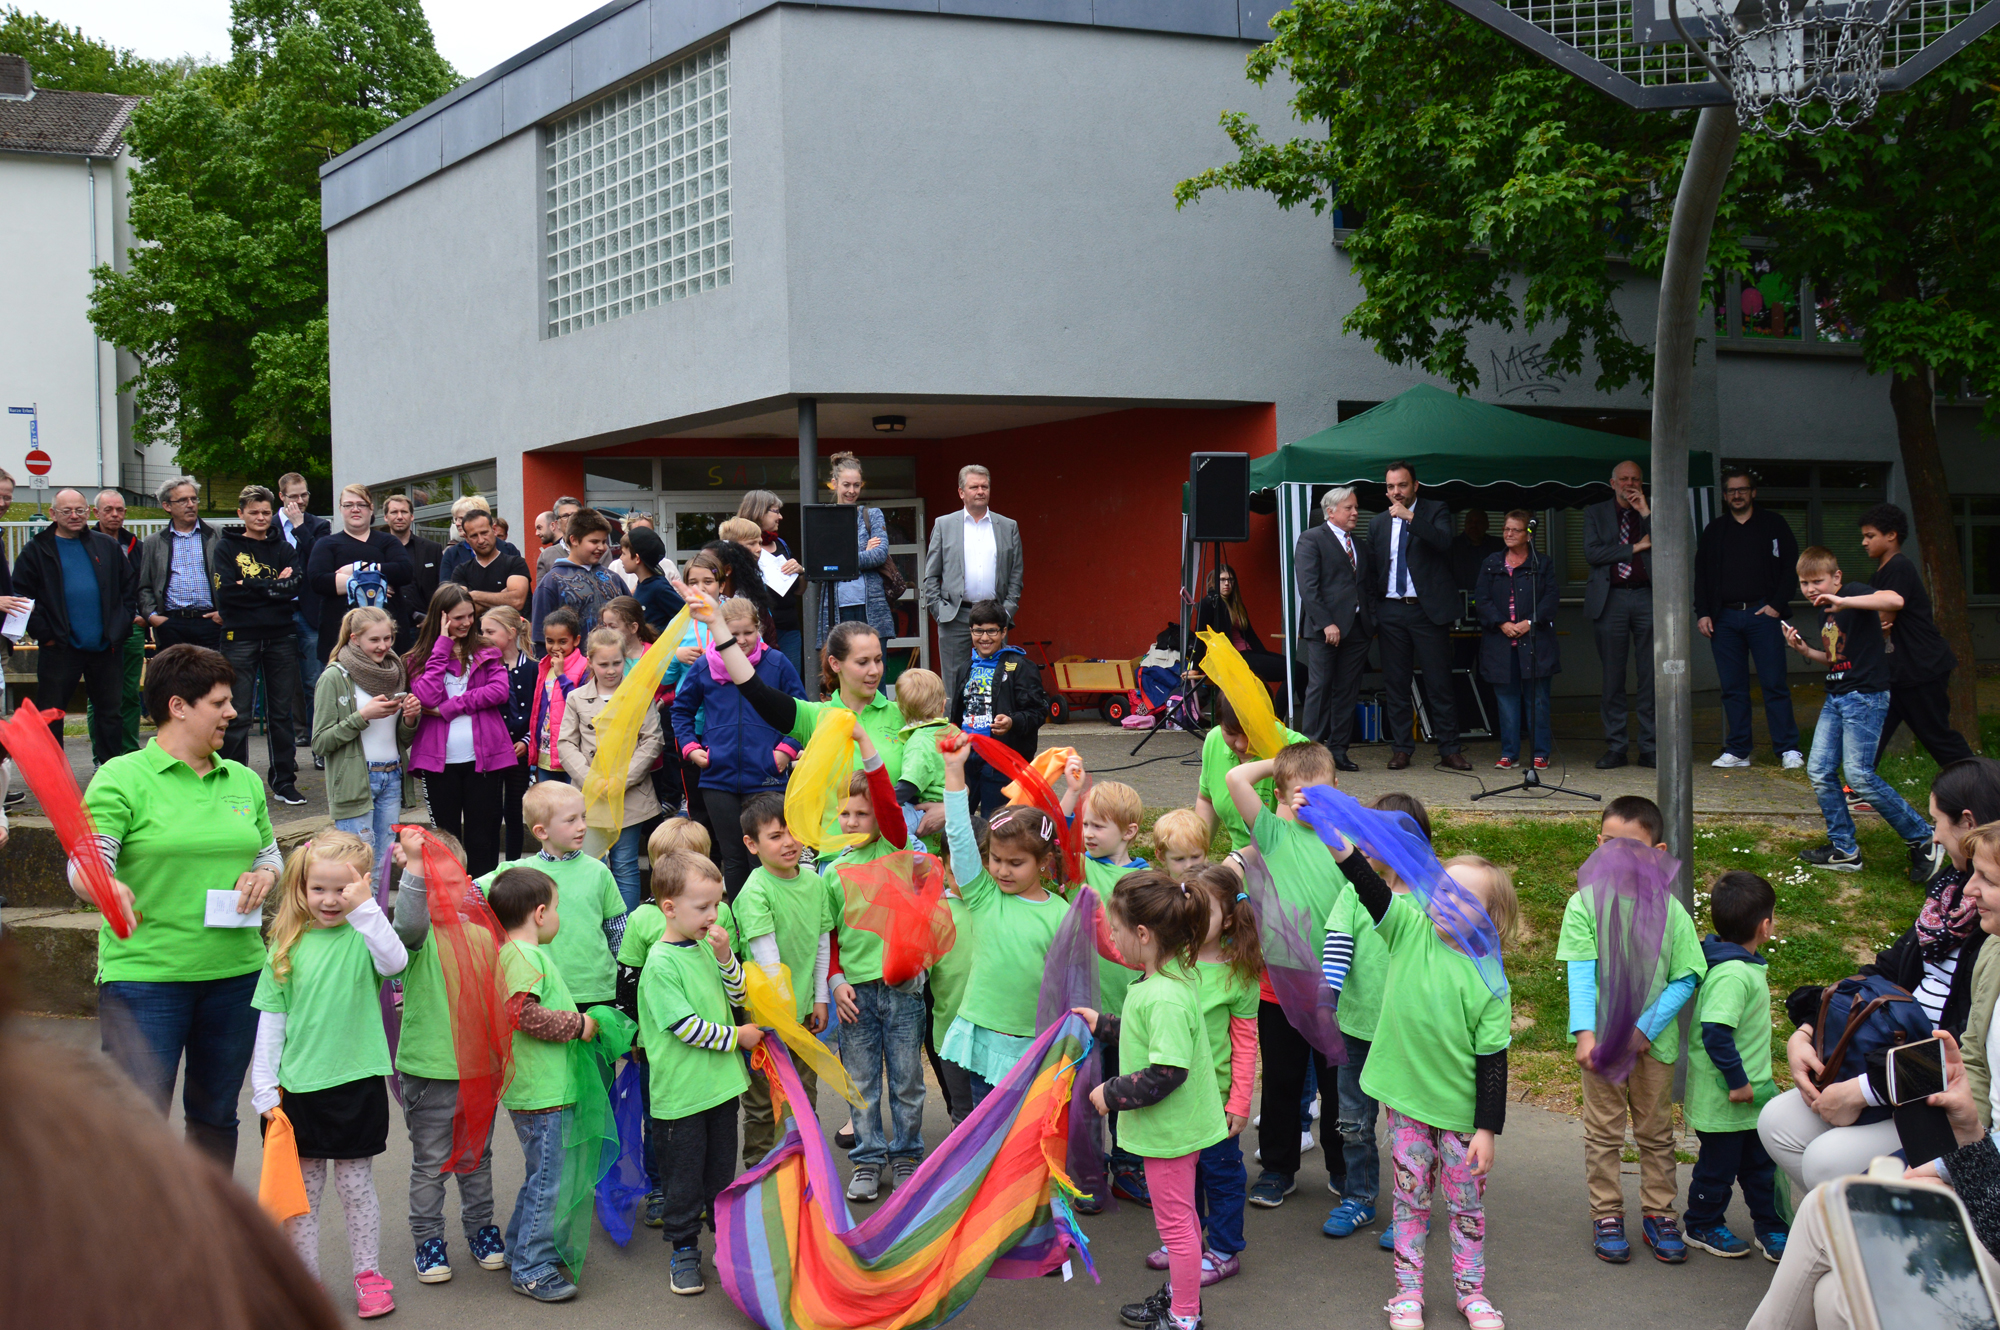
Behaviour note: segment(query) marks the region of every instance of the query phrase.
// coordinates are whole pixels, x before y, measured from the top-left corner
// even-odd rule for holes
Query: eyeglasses
[[[83,516],[87,514],[87,508],[80,506],[73,507],[53,507],[52,512],[58,516]]]
[[[970,630],[970,636],[997,636],[1002,635],[1004,631],[1002,627],[994,625],[972,626]]]
[[[166,501],[168,505],[173,506],[184,504],[195,504],[198,500],[198,496],[194,495],[186,495],[188,496],[171,497]]]
[[[1742,494],[1750,494],[1754,492],[1754,487],[1748,486],[1727,486],[1723,491],[1725,495]]]
[[[354,511],[364,511],[372,509],[372,504],[364,501],[344,501],[339,505],[343,510]]]

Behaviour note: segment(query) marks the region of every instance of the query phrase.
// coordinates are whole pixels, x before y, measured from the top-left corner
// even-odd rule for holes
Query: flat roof
[[[322,166],[322,230],[326,230],[484,148],[545,121],[569,107],[586,102],[682,52],[706,42],[746,18],[795,0],[614,0],[486,71]],[[1268,41],[1270,18],[1290,0],[816,0],[807,7],[897,12],[1148,31],[1254,42]]]

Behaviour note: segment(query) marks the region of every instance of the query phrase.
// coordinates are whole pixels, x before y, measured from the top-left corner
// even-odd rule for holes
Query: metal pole
[[[799,562],[810,567],[806,546],[804,507],[813,502],[817,467],[818,435],[817,401],[813,398],[801,398],[798,403],[799,489]],[[819,676],[817,664],[816,619],[818,585],[808,578],[802,590],[801,609],[803,679],[808,699],[817,701]]]
[[[1651,446],[1651,519],[1658,772],[1657,798],[1665,819],[1668,849],[1682,863],[1675,890],[1692,913],[1693,771],[1690,658],[1692,642],[1691,568],[1694,542],[1688,490],[1688,470],[1695,351],[1703,279],[1714,220],[1740,135],[1734,105],[1701,110],[1675,201],[1658,296]]]

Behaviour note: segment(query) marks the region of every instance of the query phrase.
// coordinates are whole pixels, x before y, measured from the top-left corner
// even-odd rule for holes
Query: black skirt
[[[281,1090],[282,1107],[292,1125],[300,1158],[341,1159],[371,1158],[385,1152],[389,1121],[386,1079],[377,1075],[304,1094]]]

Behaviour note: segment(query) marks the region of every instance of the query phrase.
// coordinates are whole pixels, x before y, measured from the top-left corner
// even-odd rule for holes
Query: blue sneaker
[[[1378,1244],[1381,1250],[1393,1252],[1394,1246],[1393,1225],[1385,1225],[1379,1237]]]
[[[1096,1215],[1102,1213],[1104,1206],[1103,1198],[1095,1193],[1085,1193],[1075,1199],[1072,1203],[1072,1207],[1077,1213],[1087,1215]]]
[[[559,1271],[553,1271],[533,1281],[510,1281],[513,1291],[541,1302],[550,1303],[567,1301],[576,1298],[578,1291],[577,1286],[564,1277]]]
[[[663,1228],[665,1203],[663,1190],[656,1188],[647,1194],[644,1200],[643,1225],[650,1228]]]
[[[1645,1216],[1642,1221],[1642,1231],[1645,1242],[1651,1247],[1657,1260],[1666,1263],[1684,1263],[1687,1258],[1687,1249],[1676,1220],[1669,1216]]]
[[[1375,1207],[1371,1204],[1350,1198],[1344,1199],[1331,1211],[1322,1228],[1323,1233],[1330,1238],[1344,1238],[1352,1235],[1356,1230],[1371,1225],[1375,1219]]]
[[[1267,1171],[1260,1173],[1247,1196],[1249,1204],[1264,1208],[1275,1208],[1281,1205],[1285,1196],[1297,1189],[1294,1176]]]
[[[1623,1216],[1608,1216],[1594,1221],[1593,1250],[1598,1259],[1609,1263],[1620,1264],[1630,1262],[1631,1250],[1625,1234]]]
[[[1704,1250],[1716,1256],[1733,1259],[1748,1256],[1751,1246],[1733,1233],[1726,1224],[1719,1222],[1713,1225],[1700,1226],[1690,1225],[1686,1231],[1685,1239],[1687,1244]]]
[[[1139,1169],[1130,1167],[1114,1167],[1110,1176],[1111,1193],[1114,1198],[1150,1207],[1150,1194],[1143,1173]]]
[[[414,1263],[418,1280],[424,1283],[440,1283],[449,1281],[453,1274],[448,1262],[446,1241],[440,1237],[423,1241],[416,1249]]]
[[[505,1268],[507,1261],[504,1241],[500,1228],[491,1224],[479,1228],[470,1241],[472,1254],[482,1269],[495,1270]]]
[[[1786,1248],[1788,1237],[1788,1231],[1777,1231],[1769,1233],[1760,1233],[1755,1235],[1755,1241],[1767,1260],[1778,1264],[1782,1259]]]
[[[705,1292],[705,1283],[702,1270],[702,1255],[699,1247],[683,1247],[675,1246],[672,1253],[670,1268],[670,1292],[680,1295],[697,1295]]]

